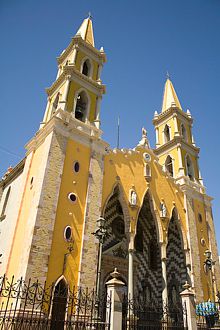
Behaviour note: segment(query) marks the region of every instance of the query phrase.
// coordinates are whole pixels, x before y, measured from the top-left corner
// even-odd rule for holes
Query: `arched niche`
[[[164,143],[166,143],[170,141],[171,140],[170,127],[166,124],[164,128]]]
[[[194,177],[195,177],[194,173],[194,169],[192,161],[189,155],[186,155],[185,161],[186,165],[186,173],[188,177],[189,177],[191,181],[194,181]]]
[[[179,221],[178,213],[175,207],[172,212],[171,218],[169,222],[167,234],[167,245],[166,250],[167,264],[166,262],[167,268],[167,280],[168,296],[168,300],[169,304],[175,304],[180,301],[180,292],[183,291],[183,285],[188,279],[186,263],[186,258],[184,248],[185,243],[184,239]]]
[[[181,126],[181,135],[185,142],[186,141],[187,143],[188,138],[187,137],[187,133],[185,125],[182,123]]]
[[[93,67],[91,60],[88,58],[84,58],[81,64],[81,68],[80,72],[84,75],[90,78],[92,77]]]
[[[173,160],[171,156],[169,155],[168,155],[165,162],[165,168],[172,177],[174,176],[173,164]]]
[[[76,94],[74,102],[74,117],[80,121],[85,122],[87,121],[89,116],[90,102],[90,98],[88,94],[85,90],[79,90]]]
[[[146,295],[151,297],[152,300],[162,303],[162,270],[161,265],[160,242],[160,237],[157,219],[153,209],[153,202],[149,190],[144,196],[142,205],[140,210],[138,216],[136,227],[135,243],[134,244],[136,252],[135,254],[137,263],[135,276],[136,278],[134,286],[134,291],[135,295],[143,296],[144,300]],[[152,248],[155,250],[153,254]]]

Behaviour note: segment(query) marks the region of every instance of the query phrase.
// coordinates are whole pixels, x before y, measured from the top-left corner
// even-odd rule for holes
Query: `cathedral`
[[[101,79],[101,73],[106,60],[106,55],[103,48],[99,50],[95,48],[92,21],[90,17],[85,19],[68,46],[58,58],[58,70],[56,79],[47,90],[47,104],[44,116],[38,131],[26,145],[26,156],[13,168],[9,168],[0,182],[0,276],[37,280],[48,285],[65,281],[70,288],[75,286],[93,288],[97,285],[97,275],[99,282],[99,290],[103,291],[112,271],[116,266],[120,274],[120,278],[125,284],[124,289],[131,298],[142,294],[149,300],[161,301],[176,300],[183,289],[183,284],[187,281],[195,293],[196,302],[213,301],[220,287],[220,270],[211,203],[212,199],[206,192],[199,168],[199,150],[194,141],[192,133],[193,118],[189,110],[184,111],[170,78],[165,83],[161,112],[152,114],[156,137],[156,147],[151,149],[144,127],[134,149],[112,149],[107,142],[102,139],[101,120],[101,102],[106,89]],[[206,262],[207,250],[211,257],[211,266],[207,271]],[[104,235],[101,241],[98,235],[104,227]]]

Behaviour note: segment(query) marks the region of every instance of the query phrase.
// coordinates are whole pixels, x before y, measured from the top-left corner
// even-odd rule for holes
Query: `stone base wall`
[[[86,207],[85,217],[84,224],[84,231],[82,239],[82,243],[81,258],[79,276],[78,281],[78,285],[82,287],[94,288],[96,283],[97,266],[98,254],[98,249],[99,245],[97,240],[92,233],[96,230],[96,224],[97,220],[100,216],[101,208],[102,194],[104,163],[103,154],[92,151],[90,163],[89,174],[88,189]]]
[[[200,302],[203,301],[203,290],[201,278],[201,266],[199,253],[198,248],[199,245],[196,225],[196,221],[193,206],[193,201],[191,197],[187,196],[186,197],[187,216],[188,228],[188,235],[190,247],[191,255],[191,274],[193,279],[192,283],[194,287],[196,300]]]

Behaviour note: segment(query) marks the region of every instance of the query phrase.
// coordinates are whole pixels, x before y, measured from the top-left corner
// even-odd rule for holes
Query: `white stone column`
[[[181,176],[185,175],[183,163],[182,159],[181,146],[179,143],[177,146],[178,154],[179,170],[178,176]]]
[[[128,298],[129,300],[133,300],[133,294],[134,296],[133,291],[133,256],[134,250],[133,248],[129,248],[128,251],[129,262],[128,269]]]
[[[159,140],[159,128],[157,127],[155,128],[156,134],[156,147],[157,149],[160,145]]]
[[[72,60],[71,64],[74,65],[75,65],[76,61],[77,51],[78,51],[78,47],[77,44],[73,50],[72,59]]]
[[[96,105],[95,119],[94,122],[95,125],[99,130],[100,126],[100,110],[102,97],[100,96],[97,98]]]
[[[110,303],[107,303],[106,317],[106,321],[110,323],[108,329],[113,330],[121,330],[122,328],[122,307],[124,288],[123,288],[125,284],[120,280],[117,278],[121,275],[120,274],[117,270],[117,268],[115,268],[114,272],[110,274],[113,278],[106,283],[107,287],[107,299],[111,298],[110,299]]]
[[[168,303],[168,299],[167,282],[167,277],[166,264],[167,260],[166,253],[166,245],[167,244],[163,243],[161,245],[161,256],[162,274],[162,281],[163,279],[162,288],[162,300],[164,305],[166,305]]]
[[[63,110],[65,111],[66,110],[67,100],[69,89],[71,77],[69,74],[66,78],[65,86],[64,91],[62,96],[62,100],[59,103],[59,107]]]
[[[62,70],[62,66],[60,64],[58,67],[57,77],[56,75],[56,81],[60,75]]]
[[[175,113],[173,117],[174,121],[174,136],[180,136],[178,128],[177,120],[177,116]]]
[[[183,313],[184,328],[186,328],[189,330],[197,330],[196,314],[195,309],[195,295],[193,291],[191,289],[190,285],[186,282],[187,283],[183,286],[185,290],[182,292],[180,294],[182,301],[183,308],[187,309],[185,310],[187,311]]]
[[[103,64],[99,64],[98,69],[97,77],[97,81],[100,85],[102,81],[101,80],[101,73],[103,68]]]

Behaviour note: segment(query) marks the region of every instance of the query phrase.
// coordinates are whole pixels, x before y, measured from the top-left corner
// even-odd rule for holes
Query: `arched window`
[[[77,97],[77,99],[75,111],[75,118],[83,122],[85,122],[87,115],[88,102],[88,98],[85,92],[83,90]]]
[[[82,74],[84,74],[86,76],[90,77],[91,73],[91,63],[88,58],[83,64],[82,69]]]
[[[165,143],[169,142],[170,140],[170,129],[168,125],[166,123],[164,130],[164,139]]]
[[[189,156],[187,154],[186,161],[186,169],[187,175],[190,179],[191,180],[193,181],[194,179],[194,171],[192,162]]]
[[[57,110],[59,102],[60,93],[58,92],[56,96],[52,106],[53,108],[53,113]]]
[[[166,169],[173,178],[173,164],[171,156],[168,155],[166,159],[165,166]]]
[[[5,213],[8,202],[9,197],[10,195],[11,187],[9,187],[6,194],[4,202],[2,209],[1,215],[0,218],[2,220],[4,219],[6,215]]]
[[[184,140],[187,141],[187,132],[185,127],[184,124],[181,124],[181,134]]]

